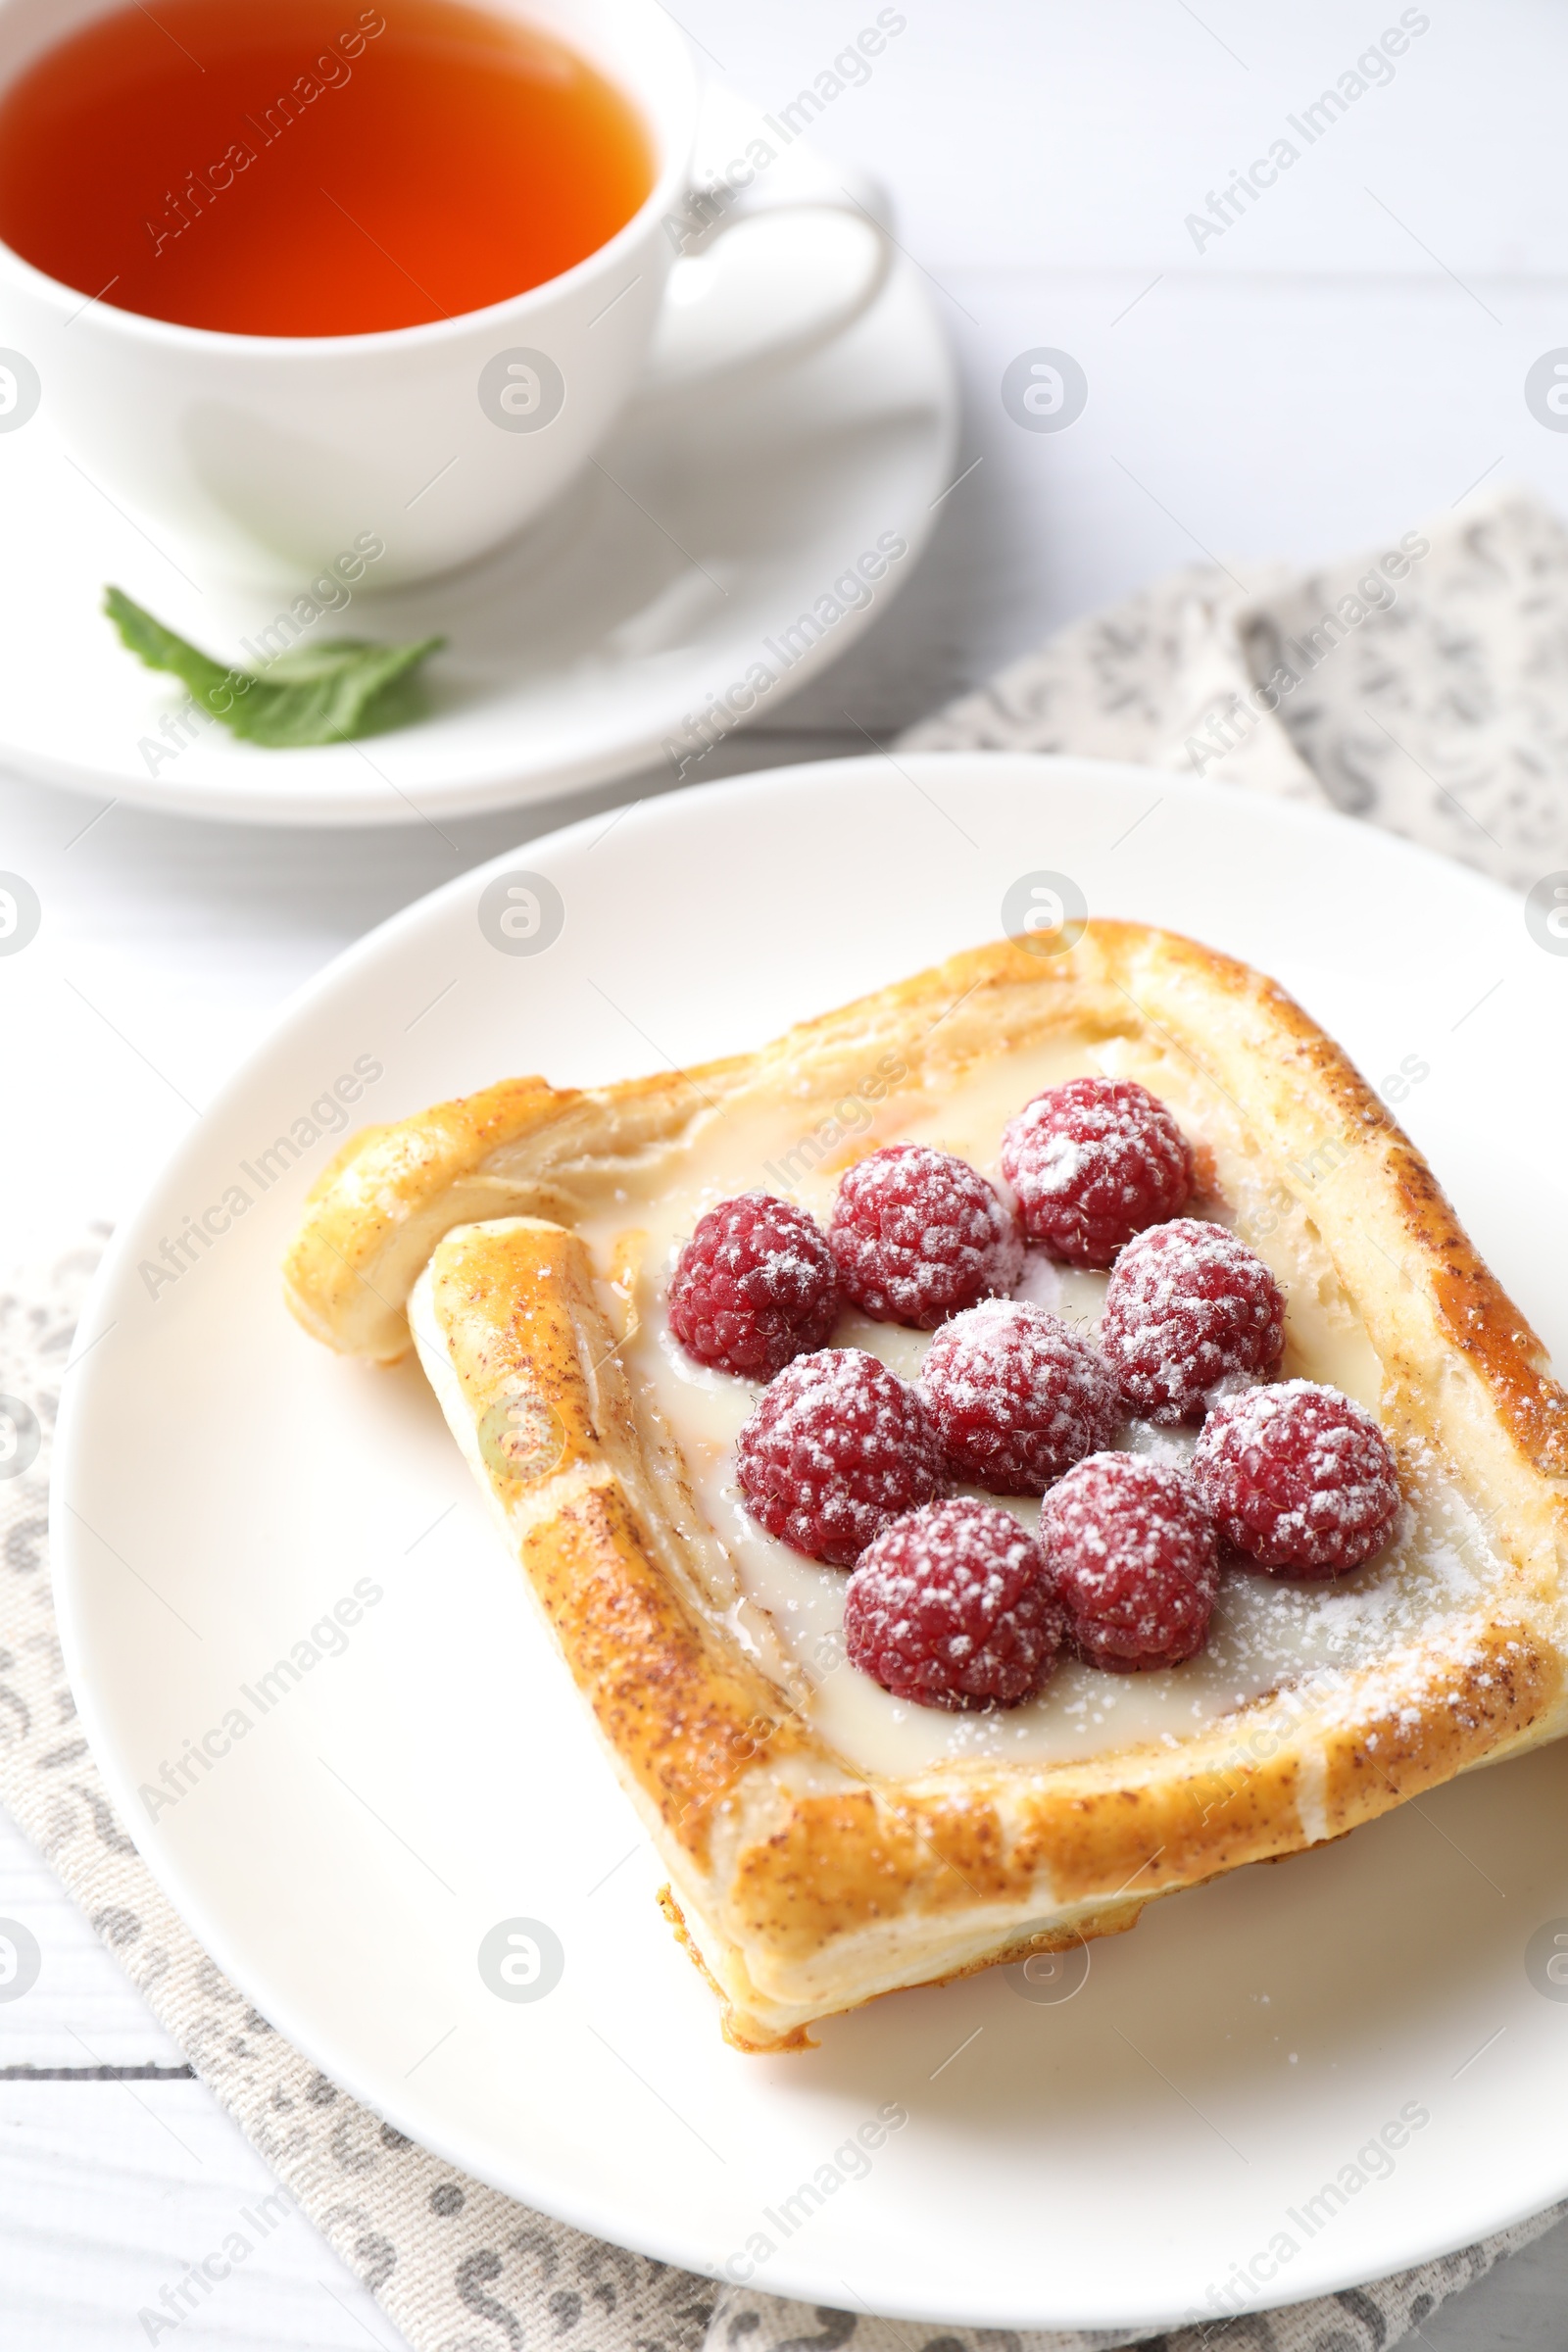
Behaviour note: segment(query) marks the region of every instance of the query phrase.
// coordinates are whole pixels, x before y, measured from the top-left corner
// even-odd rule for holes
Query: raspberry
[[[1029,1102],[1004,1130],[1001,1169],[1019,1199],[1026,1233],[1055,1257],[1073,1265],[1104,1269],[1135,1233],[1180,1214],[1194,1190],[1194,1160],[1191,1147],[1164,1103],[1136,1082],[1086,1075],[1046,1091]]]
[[[738,1473],[752,1514],[768,1533],[810,1557],[848,1568],[888,1522],[935,1497],[944,1485],[940,1443],[919,1396],[865,1350],[824,1349],[796,1359],[769,1384],[738,1439]]]
[[[960,1497],[927,1506],[892,1522],[862,1553],[848,1586],[844,1621],[849,1659],[896,1696],[956,1711],[1015,1705],[1033,1695],[1045,1681],[1063,1638],[1066,1618],[1052,1589],[1043,1552],[1034,1538],[1009,1512]]]
[[[841,1183],[830,1231],[842,1288],[869,1316],[928,1330],[984,1297],[1010,1292],[1022,1269],[1023,1244],[1013,1215],[983,1177],[962,1159],[923,1146],[899,1144],[876,1151],[851,1168]]]
[[[1334,1577],[1359,1566],[1389,1540],[1400,1507],[1400,1494],[1394,1457],[1382,1430],[1365,1408],[1330,1387],[1295,1380],[1243,1394],[1216,1406],[1200,1437],[1192,1460],[1198,1491],[1229,1543],[1269,1573],[1306,1578]]]
[[[1216,1390],[1273,1376],[1282,1355],[1284,1300],[1272,1274],[1257,1255],[1226,1229],[1211,1223],[1181,1218],[1151,1228],[1126,1245],[1110,1275],[1099,1336],[1101,1347],[1119,1382],[1122,1396],[1130,1411],[1162,1425],[1199,1421]]]
[[[1115,1380],[1097,1350],[1057,1316],[1039,1305],[992,1298],[952,1319],[939,1330],[926,1354],[918,1384],[955,1476],[1000,1494],[1038,1494],[1081,1456],[1111,1443],[1120,1415]]]
[[[1121,1673],[1178,1664],[1203,1648],[1219,1575],[1215,1530],[1186,1475],[1165,1463],[1121,1452],[1099,1452],[1078,1463],[1051,1493],[1042,1509],[1041,1532],[1049,1566],[1080,1652],[1089,1663]]]
[[[701,1218],[682,1251],[668,1293],[669,1325],[688,1353],[699,1362],[748,1378],[768,1379],[795,1356],[822,1346],[831,1333],[841,1306],[833,1251],[813,1219],[797,1205],[758,1191],[721,1202]]]

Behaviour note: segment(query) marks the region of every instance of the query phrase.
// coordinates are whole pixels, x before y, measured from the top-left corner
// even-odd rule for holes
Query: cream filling
[[[620,1352],[653,1451],[672,1437],[686,1474],[665,1471],[666,1499],[715,1577],[737,1577],[763,1663],[782,1673],[819,1733],[861,1770],[902,1776],[943,1762],[1014,1758],[1077,1760],[1150,1741],[1173,1744],[1219,1717],[1280,1688],[1309,1689],[1411,1643],[1434,1619],[1463,1609],[1498,1569],[1472,1513],[1438,1469],[1405,1466],[1407,1506],[1394,1542],[1363,1570],[1327,1588],[1284,1585],[1242,1571],[1224,1575],[1206,1651],[1178,1668],[1125,1677],[1063,1664],[1035,1701],[1014,1710],[960,1716],[900,1703],[845,1659],[842,1631],[845,1573],[815,1565],[764,1534],[748,1515],[735,1475],[734,1445],[760,1390],[689,1361],[668,1331],[663,1297],[681,1245],[706,1207],[746,1189],[790,1194],[826,1223],[842,1169],[876,1144],[907,1138],[958,1153],[1000,1185],[998,1159],[1004,1121],[1042,1088],[1087,1071],[1138,1077],[1168,1103],[1199,1150],[1209,1187],[1194,1210],[1232,1226],[1270,1262],[1288,1298],[1285,1374],[1329,1382],[1378,1412],[1384,1376],[1375,1351],[1305,1212],[1260,1171],[1221,1096],[1181,1058],[1118,1038],[1099,1044],[1067,1038],[1013,1052],[956,1073],[940,1093],[880,1064],[816,1124],[775,1095],[732,1102],[676,1147],[654,1155],[576,1224],[595,1253],[613,1316],[632,1325]],[[1021,1292],[1092,1332],[1098,1322],[1106,1278],[1070,1272],[1031,1252]],[[916,1377],[929,1336],[847,1315],[833,1343],[868,1348],[906,1379]],[[1183,1454],[1192,1439],[1131,1423],[1118,1443],[1134,1450]],[[1038,1520],[1038,1502],[997,1497],[1026,1525]]]

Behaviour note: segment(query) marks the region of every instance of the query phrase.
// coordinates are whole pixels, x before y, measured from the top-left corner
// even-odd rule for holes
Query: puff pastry
[[[737,1058],[587,1092],[521,1078],[353,1138],[315,1188],[285,1267],[287,1300],[308,1332],[342,1352],[389,1362],[413,1344],[668,1874],[667,1915],[719,1992],[727,2035],[743,2049],[803,2047],[810,2023],[878,1996],[1131,1927],[1150,1898],[1332,1838],[1460,1771],[1559,1736],[1568,1725],[1564,1540],[1568,1535],[1568,1407],[1539,1343],[1474,1252],[1427,1164],[1336,1047],[1272,981],[1199,945],[1138,925],[1096,920],[1071,952],[1047,960],[1009,943],[971,952]],[[911,1726],[888,1701],[873,1722],[828,1642],[801,1643],[775,1587],[750,1577],[711,1422],[717,1374],[682,1386],[658,1328],[670,1224],[745,1184],[830,1198],[836,1170],[872,1146],[910,1133],[993,1160],[1002,1121],[1043,1083],[1078,1068],[1133,1074],[1169,1102],[1198,1148],[1207,1205],[1270,1259],[1287,1286],[1287,1368],[1360,1392],[1396,1446],[1418,1533],[1346,1593],[1298,1594],[1247,1578],[1247,1624],[1211,1676],[1115,1677],[1114,1705],[1051,1686],[1028,1722],[971,1717]],[[800,1611],[824,1623],[835,1577],[801,1563]]]

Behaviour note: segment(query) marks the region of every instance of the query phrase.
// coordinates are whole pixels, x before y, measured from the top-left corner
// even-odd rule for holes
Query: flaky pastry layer
[[[354,1138],[316,1186],[285,1266],[286,1297],[305,1329],[341,1351],[389,1362],[415,1343],[456,1436],[671,1877],[665,1908],[721,1995],[729,2037],[752,2050],[801,2046],[811,2022],[882,1994],[1130,1927],[1149,1898],[1334,1838],[1464,1769],[1558,1736],[1567,1727],[1568,1398],[1547,1374],[1541,1345],[1476,1255],[1428,1166],[1339,1050],[1277,986],[1249,968],[1167,932],[1097,920],[1071,952],[1047,959],[1009,943],[973,952],[796,1030],[758,1054],[587,1092],[521,1079]],[[711,1123],[786,1097],[803,1129],[827,1113],[870,1058],[892,1052],[932,1094],[992,1057],[1055,1037],[1156,1042],[1211,1089],[1232,1155],[1303,1208],[1383,1366],[1383,1422],[1396,1447],[1436,1456],[1486,1532],[1489,1564],[1473,1606],[1442,1614],[1381,1661],[1264,1695],[1174,1742],[1151,1742],[1078,1761],[963,1761],[897,1777],[862,1770],[818,1736],[779,1656],[750,1631],[739,1589],[690,1538],[690,1496],[671,1485],[667,1438],[643,1424],[618,1357],[624,1309],[577,1232],[620,1174],[631,1180]]]

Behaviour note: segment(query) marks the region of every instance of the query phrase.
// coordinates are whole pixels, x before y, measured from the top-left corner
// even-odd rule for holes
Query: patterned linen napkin
[[[1067,629],[901,740],[904,749],[1072,753],[1152,764],[1339,809],[1457,858],[1524,890],[1568,865],[1568,529],[1530,493],[1511,491],[1312,573],[1255,569],[1250,590],[1223,565],[1195,566]]]
[[[0,1403],[22,1438],[0,1481],[0,1799],[69,1888],[167,2029],[290,2192],[419,2352],[1109,2352],[1138,2334],[930,2328],[727,2287],[596,2241],[461,2176],[352,2100],[288,2045],[222,1976],[165,1898],[114,1813],[76,1721],[58,1643],[46,1563],[49,1447],[75,1325],[103,1232],[0,1299]],[[1516,494],[1349,564],[1305,576],[1277,572],[1250,593],[1222,566],[1192,570],[1079,624],[904,740],[907,747],[1071,751],[1214,775],[1239,785],[1337,806],[1528,886],[1568,858],[1568,535],[1548,512]],[[1325,2299],[1171,2331],[1161,2352],[1386,2352],[1437,2307],[1568,2213],[1566,2205],[1419,2270]]]

